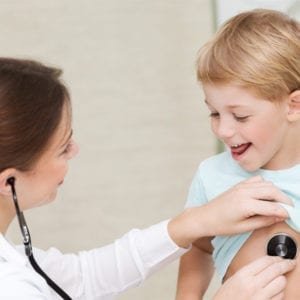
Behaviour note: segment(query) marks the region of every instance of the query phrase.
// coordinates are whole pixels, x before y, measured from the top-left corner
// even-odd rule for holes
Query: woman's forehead
[[[66,106],[63,110],[60,122],[52,137],[49,141],[49,145],[48,149],[51,148],[56,148],[61,147],[68,142],[71,137],[73,132],[72,127],[72,123],[70,111]]]

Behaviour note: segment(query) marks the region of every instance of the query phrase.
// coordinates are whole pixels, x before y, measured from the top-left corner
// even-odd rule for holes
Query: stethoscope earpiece
[[[6,182],[8,183],[6,184],[10,184],[8,185],[13,186],[15,182],[15,178],[13,177],[9,177],[11,178],[8,178]]]
[[[296,257],[297,251],[297,246],[295,241],[288,235],[284,233],[280,233],[273,236],[269,241],[267,245],[267,254],[270,256],[279,256],[285,259],[293,259]]]

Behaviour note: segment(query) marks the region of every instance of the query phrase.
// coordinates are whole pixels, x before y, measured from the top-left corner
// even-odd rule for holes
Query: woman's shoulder
[[[41,277],[34,273],[34,271],[29,268],[25,266],[1,259],[0,262],[0,299],[51,299],[50,291],[44,280],[43,281]]]

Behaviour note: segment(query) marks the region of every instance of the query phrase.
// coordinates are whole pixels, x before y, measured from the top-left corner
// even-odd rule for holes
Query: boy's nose
[[[220,122],[218,127],[216,131],[217,134],[219,138],[223,140],[226,139],[230,138],[230,137],[234,136],[235,132],[235,128],[234,128],[233,124],[222,122]]]

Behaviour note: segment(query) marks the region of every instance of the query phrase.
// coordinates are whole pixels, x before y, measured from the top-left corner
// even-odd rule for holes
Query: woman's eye
[[[62,154],[66,154],[69,153],[72,147],[73,143],[70,141],[66,146],[63,151]]]
[[[219,113],[215,112],[211,112],[209,116],[212,118],[218,118],[219,117]]]

